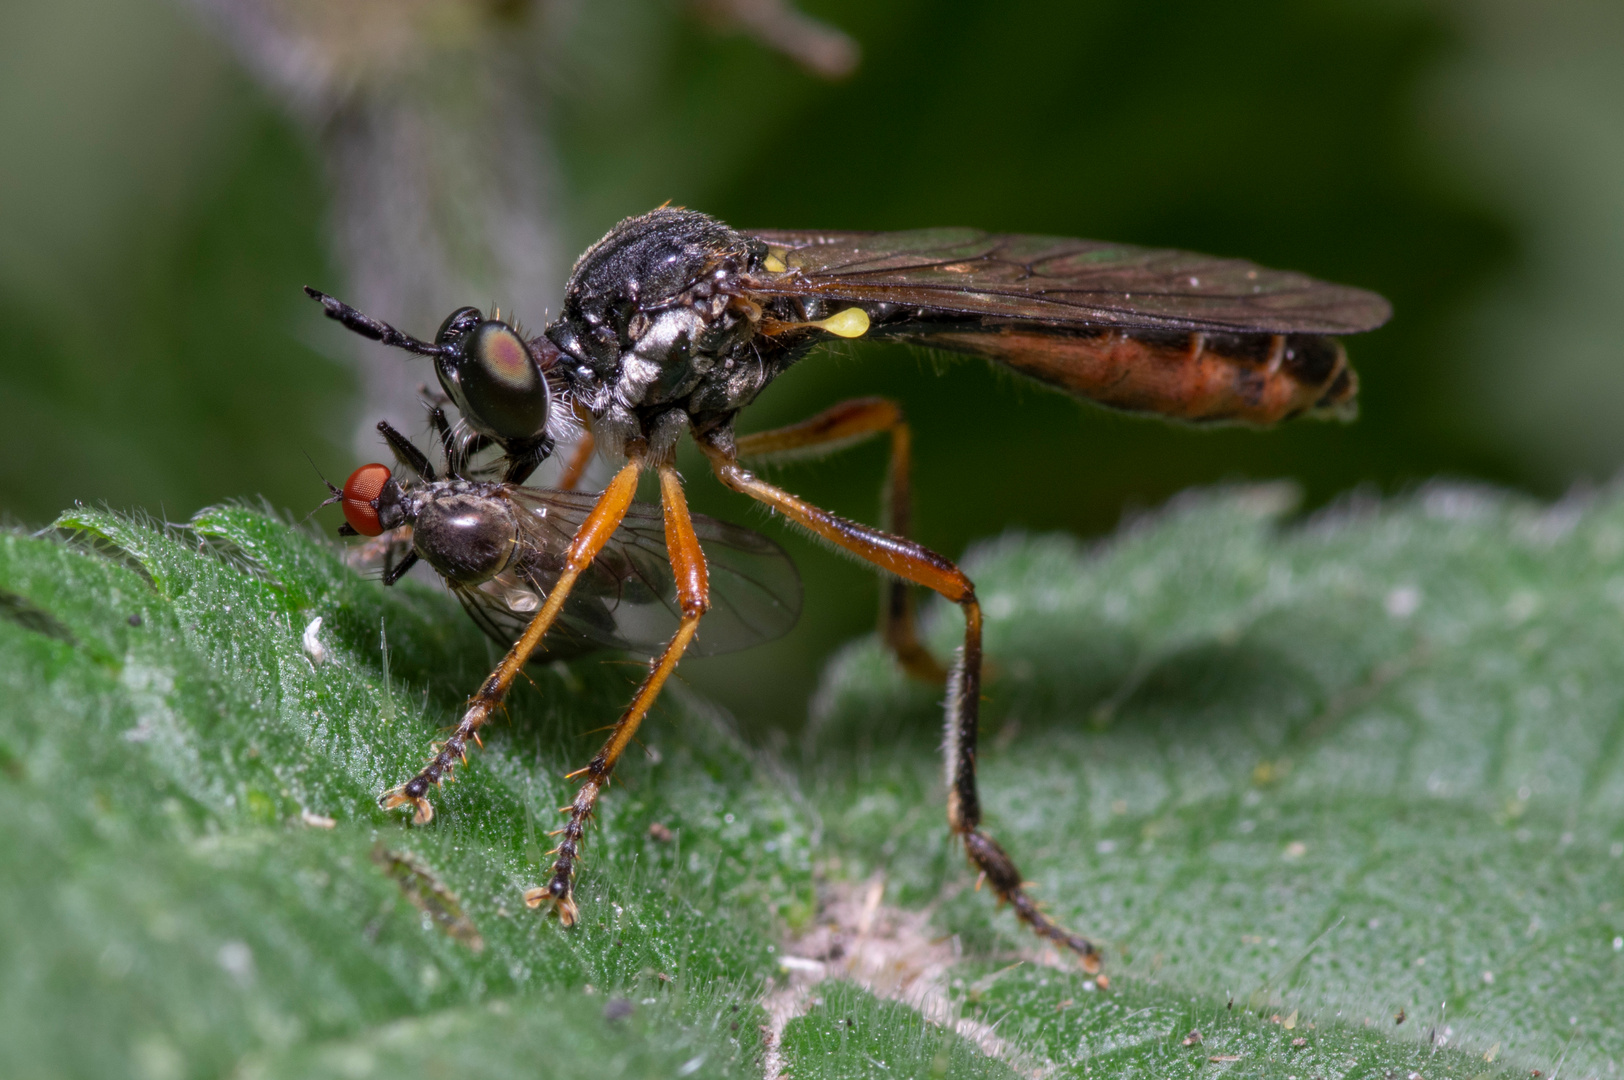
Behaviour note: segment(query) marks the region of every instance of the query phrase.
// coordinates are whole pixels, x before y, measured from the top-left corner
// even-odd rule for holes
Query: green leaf
[[[0,860],[14,870],[0,880],[0,1032],[8,1076],[414,1075],[466,1060],[472,1075],[518,1075],[543,1052],[560,1074],[677,1074],[754,1075],[759,1071],[759,994],[782,919],[811,909],[807,812],[701,702],[670,694],[649,730],[650,759],[632,762],[606,802],[578,886],[585,918],[572,932],[523,905],[522,890],[546,880],[545,837],[573,788],[561,775],[585,760],[630,691],[625,665],[587,662],[531,670],[540,693],[522,693],[461,778],[441,792],[435,826],[415,829],[376,808],[377,793],[411,773],[491,664],[491,650],[449,597],[411,586],[386,591],[348,569],[327,546],[263,513],[230,507],[203,512],[186,530],[80,509],[57,523],[79,537],[0,535],[0,689],[7,703],[0,716]],[[300,643],[316,616],[328,658],[317,666]],[[655,821],[670,831],[666,843],[649,836]]]
[[[1285,528],[1286,493],[1255,487],[1192,495],[1096,550],[1062,537],[1006,536],[967,558],[988,616],[989,679],[980,773],[988,820],[1054,916],[1103,944],[1111,988],[1101,988],[995,908],[946,836],[937,753],[940,691],[906,682],[873,640],[854,643],[829,664],[799,770],[742,745],[719,714],[678,686],[667,693],[589,833],[576,929],[523,906],[522,891],[546,879],[545,836],[605,725],[624,705],[639,669],[610,657],[540,665],[422,829],[376,809],[376,794],[411,774],[496,654],[445,595],[410,583],[386,590],[346,568],[336,550],[266,513],[234,506],[206,511],[184,529],[81,508],[46,535],[0,533],[0,859],[0,1033],[8,1076],[761,1076],[1253,1075],[1326,1076],[1614,1075],[1624,1052],[1624,671],[1624,501],[1540,508],[1489,493],[1436,487],[1392,506],[1355,504]],[[931,642],[945,656],[959,632],[955,610],[930,611]],[[315,617],[327,659],[315,664],[300,642]]]
[[[1028,962],[971,991],[1011,959],[1044,959],[1011,916],[961,888],[963,859],[942,838],[939,773],[927,756],[939,710],[931,694],[906,684],[872,641],[851,647],[831,665],[816,705],[812,756],[826,822],[847,877],[884,873],[902,904],[934,904],[938,924],[977,957],[952,983],[965,1014],[1067,1075],[1176,1074],[1221,1066],[1248,1075],[1472,1075],[1501,1068],[1613,1076],[1624,1056],[1624,576],[1624,501],[1540,507],[1481,490],[1437,487],[1393,507],[1351,503],[1282,531],[1290,492],[1262,487],[1190,495],[1096,551],[1068,538],[1011,536],[979,548],[966,561],[988,615],[989,681],[980,774],[989,830],[1009,847],[1053,917],[1103,943],[1114,991],[1100,994],[1080,976]],[[944,652],[961,631],[956,611],[934,610],[932,641]]]

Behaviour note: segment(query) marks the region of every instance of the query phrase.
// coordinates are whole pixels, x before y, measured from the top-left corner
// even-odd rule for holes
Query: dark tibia
[[[386,421],[378,421],[377,430],[382,434],[399,463],[426,481],[434,481],[437,475],[429,459],[406,437]]]
[[[439,438],[448,476],[454,477],[461,476],[463,463],[462,455],[458,451],[454,434],[444,410],[439,404],[433,404],[429,412],[430,422]]]
[[[1100,971],[1100,957],[1091,942],[1062,928],[1045,916],[1023,888],[1023,878],[1011,858],[994,839],[980,830],[981,816],[976,770],[978,748],[982,619],[978,602],[972,596],[960,602],[966,618],[966,636],[962,654],[950,678],[944,744],[949,786],[949,826],[962,840],[970,860],[1001,900],[1010,903],[1018,916],[1038,934],[1078,953],[1083,969],[1091,974]]]
[[[415,550],[411,550],[397,563],[386,566],[383,581],[384,586],[391,586],[400,580],[417,562],[419,557]]]

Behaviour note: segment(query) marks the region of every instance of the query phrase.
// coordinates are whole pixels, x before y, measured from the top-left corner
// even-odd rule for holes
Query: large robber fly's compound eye
[[[496,499],[470,495],[449,495],[428,501],[418,512],[413,529],[413,541],[417,552],[448,580],[459,585],[473,585],[488,580],[503,570],[513,558],[518,542],[518,525],[504,503]]]
[[[367,536],[379,536],[384,530],[379,520],[378,509],[375,505],[380,493],[391,478],[391,471],[387,466],[377,463],[370,463],[359,468],[350,475],[343,488],[341,502],[343,512],[347,522],[357,533]]]
[[[472,429],[500,441],[533,439],[546,431],[550,402],[547,382],[531,349],[513,328],[501,321],[485,320],[461,333],[454,353],[437,358],[436,366],[442,385]],[[460,311],[450,318],[441,333],[455,332]]]

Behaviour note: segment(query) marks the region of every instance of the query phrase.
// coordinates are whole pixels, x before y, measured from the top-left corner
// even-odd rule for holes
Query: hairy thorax
[[[623,222],[582,256],[569,278],[562,315],[547,328],[547,336],[564,354],[558,367],[573,398],[590,414],[594,433],[609,454],[616,457],[634,438],[647,440],[651,456],[663,456],[690,423],[702,430],[724,426],[736,411],[748,403],[793,359],[791,348],[757,333],[766,311],[747,296],[744,285],[761,273],[767,247],[700,213],[663,208]]]

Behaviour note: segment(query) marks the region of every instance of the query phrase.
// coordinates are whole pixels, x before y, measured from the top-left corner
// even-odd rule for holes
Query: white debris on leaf
[[[317,616],[311,620],[304,630],[302,636],[302,648],[314,667],[319,667],[330,659],[330,651],[320,640],[318,636],[323,623],[323,617]]]
[[[791,955],[786,955],[779,958],[779,966],[785,971],[806,973],[822,977],[826,966],[819,961]]]
[[[814,990],[826,978],[849,980],[880,998],[901,1002],[917,1010],[926,1020],[951,1030],[1026,1076],[1046,1074],[1053,1066],[1033,1058],[997,1034],[993,1026],[961,1015],[950,1000],[948,972],[959,958],[953,940],[942,940],[930,925],[930,913],[896,908],[884,903],[885,879],[877,875],[864,882],[829,882],[820,889],[819,913],[814,925],[787,943],[777,963],[784,976],[763,1002],[770,1021],[765,1027],[765,1078],[779,1080],[786,1075],[780,1040],[790,1021],[823,1003]]]

